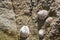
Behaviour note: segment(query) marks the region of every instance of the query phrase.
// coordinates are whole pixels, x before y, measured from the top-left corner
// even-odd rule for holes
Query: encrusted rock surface
[[[38,31],[39,31],[42,27],[45,27],[46,29],[45,29],[46,30],[46,33],[44,37],[42,40],[59,40],[60,37],[58,36],[58,38],[56,37],[57,35],[55,35],[51,38],[49,37],[49,33],[52,27],[52,26],[58,18],[60,16],[60,0],[32,0],[33,3],[32,6],[33,6],[32,13],[30,17],[30,9],[31,8],[30,5],[31,5],[30,0],[0,0],[0,27],[2,30],[0,30],[0,31],[2,31],[2,32],[0,32],[0,35],[2,35],[1,38],[0,38],[1,40],[17,40],[21,38],[19,37],[19,30],[23,25],[27,25],[29,28],[30,29],[30,34],[29,37],[26,40],[41,40],[39,39]],[[38,19],[38,17],[37,17],[37,19],[35,19],[36,16],[38,16],[37,13],[42,10],[47,10],[49,14],[48,15],[44,20],[40,20],[40,19]],[[48,25],[48,27],[46,28],[45,22],[47,18],[52,17],[53,18],[53,21],[50,23],[50,25]],[[14,34],[18,36],[16,37],[17,39],[12,38],[8,34],[12,34],[11,32],[13,32],[13,35],[15,31],[17,34]],[[60,35],[59,33],[60,31],[58,30],[60,27],[57,28],[57,30],[58,32],[56,34]],[[7,32],[7,35],[5,36],[5,32]],[[37,20],[37,22],[34,22],[35,20]],[[41,19],[43,19],[43,17]],[[2,33],[4,34],[2,35]],[[6,37],[5,39],[4,37]],[[4,39],[2,39],[3,37]],[[60,25],[60,24],[59,24]],[[7,31],[8,30],[8,31]],[[5,31],[5,32],[4,31]],[[8,36],[7,35],[8,35]],[[8,39],[7,39],[8,38]],[[53,39],[52,39],[53,38]]]

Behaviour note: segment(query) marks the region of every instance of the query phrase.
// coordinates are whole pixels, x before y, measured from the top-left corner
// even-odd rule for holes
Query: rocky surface
[[[59,29],[60,27],[59,27],[60,25],[56,26],[57,28],[56,28],[56,33],[53,35],[53,37],[51,37],[49,36],[50,30],[52,29],[53,26],[52,26],[55,23],[56,24],[56,21],[60,17],[60,0],[32,0],[32,6],[30,0],[0,0],[0,28],[1,30],[0,30],[1,31],[0,34],[1,35],[0,38],[1,40],[17,40],[21,38],[19,36],[21,36],[19,35],[20,34],[19,31],[22,26],[25,25],[25,26],[28,26],[29,28],[31,33],[30,34],[29,37],[26,40],[59,40],[60,37],[60,34],[59,34],[60,32]],[[49,12],[48,16],[44,20],[39,20],[37,16],[38,16],[37,13],[42,10],[47,10]],[[46,33],[45,36],[43,38],[39,38],[38,32],[39,30],[44,27],[44,28],[47,28],[45,29],[46,30]],[[53,18],[52,22],[48,26],[46,26],[47,24],[45,24],[45,22],[48,17],[52,17]],[[11,34],[14,35],[14,37],[13,36],[10,36]],[[31,6],[33,7],[31,8]],[[35,22],[35,21],[37,21]],[[7,33],[5,34],[5,33]],[[33,8],[33,9],[32,9]],[[58,21],[59,22],[59,21]],[[54,30],[54,29],[53,29]],[[16,33],[16,34],[15,34]],[[3,35],[2,34],[3,34]],[[57,35],[58,34],[58,35]],[[59,35],[59,36],[58,35]],[[4,38],[4,39],[3,39]],[[8,38],[8,39],[7,39]]]

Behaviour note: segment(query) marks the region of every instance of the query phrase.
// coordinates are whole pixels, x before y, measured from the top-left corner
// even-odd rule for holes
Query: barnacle
[[[44,20],[48,15],[49,14],[47,10],[42,10],[37,13],[38,14],[38,18],[42,20]]]
[[[54,17],[48,17],[45,22],[49,24],[52,22],[53,18]]]
[[[44,36],[45,32],[45,30],[44,29],[40,29],[39,32],[39,36],[42,37]]]
[[[49,31],[49,36],[55,36],[52,34],[56,34],[56,30],[58,29],[58,25],[60,22],[60,17],[58,17],[54,24],[53,23],[50,33]]]
[[[20,30],[20,36],[25,38],[29,36],[30,32],[28,26],[22,26],[22,28]]]

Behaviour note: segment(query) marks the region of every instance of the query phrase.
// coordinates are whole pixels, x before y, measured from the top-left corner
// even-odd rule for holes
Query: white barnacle
[[[20,30],[20,36],[25,38],[29,36],[30,32],[28,26],[22,26],[22,28]]]
[[[45,30],[44,29],[40,29],[39,32],[39,36],[42,37],[44,36],[45,32]]]
[[[53,21],[53,17],[48,17],[45,22],[49,24]]]
[[[37,13],[38,14],[38,18],[44,20],[48,15],[49,14],[47,10],[42,10]]]

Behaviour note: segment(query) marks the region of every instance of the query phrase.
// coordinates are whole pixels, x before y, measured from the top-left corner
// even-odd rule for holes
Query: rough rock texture
[[[3,29],[3,31],[0,33],[0,35],[2,35],[0,38],[1,40],[15,40],[15,39],[10,37],[9,35],[8,36],[6,35],[6,36],[4,36],[5,35],[5,32],[4,31],[6,30],[4,28],[6,28],[8,30],[8,34],[13,31],[14,32],[16,30],[18,31],[16,32],[18,36],[18,37],[16,37],[17,39],[16,40],[18,40],[20,37],[19,37],[19,30],[23,25],[25,25],[29,27],[31,33],[29,36],[26,40],[41,40],[39,39],[38,30],[40,30],[40,28],[42,28],[42,26],[45,27],[44,24],[46,19],[42,21],[42,20],[40,20],[38,19],[38,21],[35,23],[35,18],[36,17],[39,10],[47,10],[49,13],[48,17],[53,17],[54,19],[51,24],[49,25],[49,27],[46,28],[47,31],[46,31],[46,35],[44,36],[43,40],[59,40],[60,36],[58,36],[58,38],[54,36],[53,39],[49,37],[49,32],[51,29],[53,27],[51,25],[53,25],[55,23],[56,20],[60,16],[60,0],[32,0],[33,1],[33,5],[32,5],[33,6],[33,9],[32,9],[32,16],[30,16],[30,4],[32,4],[30,3],[30,0],[0,0],[0,27],[1,27],[1,29]],[[6,37],[7,36],[8,39],[5,38],[4,37]],[[59,33],[60,31],[58,30],[59,32],[58,32]],[[2,33],[4,34],[2,35]],[[2,39],[3,37],[4,39]],[[10,29],[10,28],[12,28]],[[10,38],[10,39],[9,39]]]
[[[0,0],[0,32],[1,30],[0,35],[1,35],[0,40],[17,40],[16,38],[17,38],[16,35],[17,33],[17,28],[15,20],[15,15],[12,4],[11,0]],[[9,38],[11,37],[7,35],[13,35],[15,36],[12,38]],[[5,34],[6,32],[6,36]],[[16,37],[15,39],[14,37]],[[2,34],[3,34],[3,35],[2,36]],[[5,37],[5,38],[4,39],[4,37]],[[8,38],[9,39],[7,39],[7,38]]]
[[[11,10],[4,8],[0,8],[0,16],[8,19],[13,20],[15,19],[15,12],[14,14],[13,10]]]
[[[3,31],[8,31],[8,33],[12,33],[10,32],[15,33],[16,33],[17,29],[15,22],[14,22],[11,20],[5,19],[7,18],[0,17],[0,29],[5,30]]]

